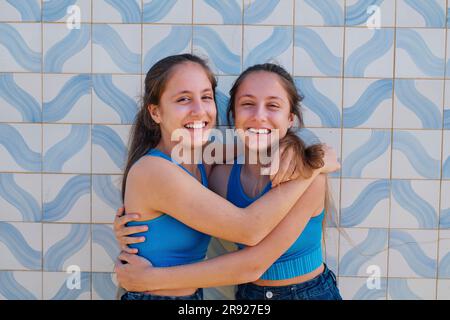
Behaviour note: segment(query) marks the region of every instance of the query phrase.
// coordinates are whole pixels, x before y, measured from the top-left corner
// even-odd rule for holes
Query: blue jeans
[[[312,279],[302,283],[284,286],[260,286],[250,283],[238,285],[238,290],[236,294],[236,300],[342,300],[342,298],[337,287],[336,278],[335,274],[325,265],[324,272]]]
[[[203,300],[203,289],[198,289],[196,292],[191,295],[185,296],[164,296],[149,294],[141,292],[126,292],[120,299],[124,301],[129,300]]]

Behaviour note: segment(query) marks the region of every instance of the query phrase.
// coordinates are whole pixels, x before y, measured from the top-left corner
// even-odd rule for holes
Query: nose
[[[192,102],[190,111],[191,115],[196,116],[201,116],[205,114],[206,112],[202,102],[201,99],[194,99]]]
[[[254,111],[252,116],[253,120],[260,122],[266,122],[267,120],[267,115],[266,110],[263,104],[259,104],[252,110]]]

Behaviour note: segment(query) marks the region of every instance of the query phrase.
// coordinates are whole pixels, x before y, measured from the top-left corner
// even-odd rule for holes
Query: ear
[[[294,126],[295,115],[294,113],[290,113],[289,118],[289,128],[292,128],[293,124]]]
[[[161,116],[160,109],[157,105],[153,104],[149,104],[147,108],[150,115],[154,121],[158,124],[161,122]]]

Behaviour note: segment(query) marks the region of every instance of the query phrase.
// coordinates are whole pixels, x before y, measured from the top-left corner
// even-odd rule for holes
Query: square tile
[[[450,129],[450,81],[446,80],[445,83],[445,92],[444,111],[443,110],[444,114],[443,116],[444,118],[444,125],[443,123],[444,129]]]
[[[414,278],[436,278],[437,262],[437,248],[438,230],[417,230],[391,229],[389,243],[389,277]]]
[[[441,230],[444,229],[450,229],[450,197],[448,196],[450,193],[450,181],[441,181],[441,199],[440,220],[440,226]]]
[[[192,45],[192,37],[193,29],[191,26],[175,25],[170,26],[162,25],[143,25],[143,43],[142,66],[142,73],[146,74],[153,65],[158,61],[170,55],[186,53],[191,53]]]
[[[243,2],[238,0],[218,1],[201,0],[193,1],[194,15],[194,24],[242,24],[242,20]]]
[[[331,78],[319,78],[299,77],[295,79],[295,83],[300,94],[304,97],[301,103],[303,114],[303,121],[309,127],[341,128],[342,98],[342,83],[341,79]]]
[[[141,71],[141,25],[131,24],[95,24],[93,27],[92,37],[93,45],[93,55],[92,64],[94,73],[124,73],[139,74]]]
[[[41,0],[0,0],[0,6],[2,9],[0,13],[0,21],[17,22],[41,22]]]
[[[79,29],[69,29],[65,24],[49,24],[47,23],[43,25],[43,41],[44,63],[44,72],[53,73],[91,73],[91,25],[85,23],[81,24]]]
[[[193,53],[207,59],[212,68],[213,72],[219,75],[238,75],[241,71],[241,56],[240,58],[242,47],[242,26],[194,26],[193,31]]]
[[[94,125],[92,128],[92,173],[121,174],[125,164],[127,153],[127,146],[129,131],[132,126],[118,125],[111,126],[99,125]]]
[[[439,179],[440,175],[440,171],[441,135],[441,131],[435,130],[394,130],[393,135],[392,178],[405,179]]]
[[[97,223],[113,223],[117,209],[122,206],[122,198],[121,189],[122,175],[92,175],[92,222]]]
[[[108,273],[92,272],[92,300],[118,300],[117,294],[119,290],[117,281],[114,273]]]
[[[436,300],[436,280],[432,279],[415,279],[393,278],[389,278],[388,283],[388,300]]]
[[[92,83],[91,76],[86,74],[74,75],[52,74],[44,74],[43,109],[43,118],[44,122],[54,122],[91,123],[91,91]]]
[[[346,233],[346,237],[341,237],[339,255],[340,253],[339,276],[362,276],[367,277],[367,275],[373,273],[373,269],[377,271],[377,275],[381,277],[385,277],[387,273],[388,241],[388,229],[373,228],[369,229],[357,228],[347,228],[342,230]]]
[[[352,77],[366,77],[389,78],[393,78],[394,48],[394,29],[390,28],[371,29],[361,28],[346,28],[345,43],[345,76]]]
[[[382,27],[392,27],[395,23],[395,1],[387,0],[346,0],[346,25],[357,26],[355,25],[368,26],[373,28]]]
[[[342,179],[341,204],[341,213],[340,226],[345,227],[385,228],[389,227],[389,215],[390,195],[391,185],[389,180],[355,179]]]
[[[34,271],[0,271],[0,282],[2,285],[0,288],[0,300],[42,300],[42,273]]]
[[[294,75],[299,76],[342,76],[342,60],[343,50],[344,28],[338,27],[307,27],[295,26],[294,53]]]
[[[438,277],[440,279],[450,279],[450,230],[440,230],[439,235],[439,256]]]
[[[442,167],[443,168],[442,177],[444,179],[450,179],[450,130],[444,130],[443,135],[443,140],[444,138],[443,145],[443,155],[442,162],[443,160]]]
[[[445,62],[445,30],[441,29],[415,29],[397,28],[396,33],[396,77],[417,78],[444,78]]]
[[[445,0],[424,1],[418,0],[397,0],[397,6],[396,10],[397,14],[397,26],[404,27],[417,27],[440,28],[444,28],[446,25],[446,13],[447,9]]]
[[[411,229],[415,228],[424,229],[438,229],[439,200],[440,182],[431,180],[392,180],[391,216],[390,225],[391,228],[407,228]]]
[[[42,217],[41,197],[42,195],[42,178],[41,174],[22,174],[0,173],[0,221],[13,221],[36,222],[41,221]]]
[[[28,223],[18,222],[12,223],[4,222],[0,222],[0,232],[1,236],[0,243],[0,255],[2,258],[0,261],[0,270],[42,270],[42,246],[41,244],[42,232],[40,223]]]
[[[178,24],[176,23],[190,24],[192,21],[192,0],[177,0],[173,1],[161,0],[143,0],[143,23],[171,23]]]
[[[40,172],[42,168],[42,159],[41,155],[42,139],[42,126],[39,124],[0,124],[0,164],[3,172]]]
[[[392,99],[393,81],[390,79],[382,79],[378,80],[368,79],[344,79],[343,126],[347,128],[391,128],[392,124]]]
[[[41,72],[42,41],[41,24],[37,23],[2,23],[0,26],[0,68],[1,72]]]
[[[42,119],[42,83],[40,74],[0,73],[0,103],[2,107],[2,111],[0,115],[0,122],[40,122]]]
[[[43,174],[43,221],[52,222],[60,222],[89,223],[91,220],[91,177],[88,175],[76,175],[54,174]]]
[[[292,25],[294,16],[293,11],[294,7],[294,0],[286,0],[282,1],[270,0],[243,0],[244,8],[244,24],[254,24],[277,25]]]
[[[43,171],[57,173],[90,173],[91,169],[91,142],[90,125],[47,124],[43,126],[44,143],[43,150],[44,154],[43,159]]]
[[[68,272],[70,273],[62,272],[43,272],[43,296],[44,300],[91,300],[91,274],[87,272]]]
[[[391,134],[389,130],[349,129],[344,129],[343,136],[343,143],[342,150],[343,154],[342,169],[341,168],[343,177],[362,178],[390,178],[390,154]]]
[[[372,279],[364,277],[342,277],[342,275],[339,279],[339,289],[344,300],[386,300],[387,284],[387,278],[377,278]]]
[[[69,1],[74,5],[67,6],[68,2],[62,1],[42,0],[43,8],[43,21],[50,22],[69,22],[76,21],[87,22],[91,22],[91,0],[81,0]],[[98,0],[94,0],[94,2]]]
[[[138,104],[141,98],[141,75],[120,75],[98,74],[92,76],[93,89],[92,104],[93,105],[92,116],[93,123],[132,124],[139,107]]]
[[[394,128],[425,129],[441,129],[442,125],[443,99],[444,81],[440,80],[420,80],[398,79],[395,83],[394,112]]]
[[[92,4],[93,14],[93,22],[98,23],[141,23],[142,19],[142,10],[141,8],[142,4],[142,0],[115,1],[100,0],[94,0]]]
[[[45,223],[43,226],[43,244],[44,255],[43,259],[44,271],[62,271],[66,272],[70,270],[72,265],[84,272],[89,272],[91,269],[91,226],[88,224],[55,224]]]
[[[92,271],[97,272],[113,272],[115,263],[117,260],[117,258],[121,251],[117,242],[111,225],[99,224],[92,224]]]
[[[340,26],[344,25],[344,9],[345,5],[344,0],[317,0],[313,1],[309,0],[295,0],[295,25],[316,26]]]
[[[292,69],[293,49],[293,41],[292,28],[290,27],[277,26],[273,27],[265,26],[249,26],[245,25],[244,30],[243,53],[244,69],[256,64],[265,63],[275,63],[284,67],[290,74]]]
[[[437,296],[437,300],[450,300],[450,280],[438,280]]]

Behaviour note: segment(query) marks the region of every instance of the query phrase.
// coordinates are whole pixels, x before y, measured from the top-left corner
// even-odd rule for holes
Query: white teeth
[[[268,129],[263,129],[249,128],[248,131],[252,133],[259,134],[269,134],[270,132],[270,130]]]
[[[191,129],[201,129],[205,127],[206,126],[206,122],[192,122],[194,123],[189,123],[185,125],[186,128]]]

